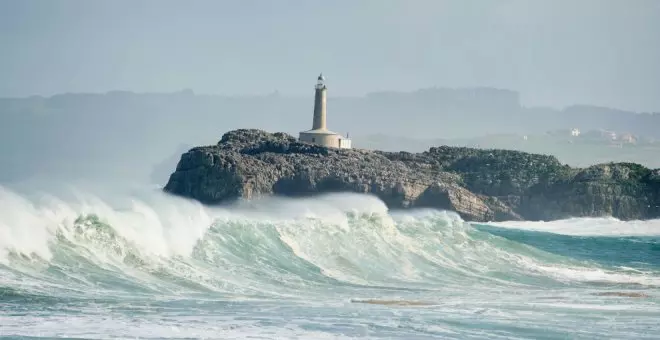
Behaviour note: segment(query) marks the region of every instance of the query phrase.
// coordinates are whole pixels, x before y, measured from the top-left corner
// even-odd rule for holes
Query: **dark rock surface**
[[[626,163],[604,164],[582,169],[576,169],[560,164],[556,157],[501,150],[484,150],[443,146],[421,153],[367,151],[358,149],[346,150],[331,149],[300,142],[290,135],[251,129],[243,129],[227,132],[216,145],[193,148],[182,155],[175,172],[170,176],[165,191],[211,204],[240,199],[251,199],[266,195],[301,196],[334,192],[370,193],[380,198],[391,208],[428,207],[457,211],[466,220],[481,221],[526,219],[531,220],[549,220],[573,217],[596,216],[612,216],[622,219],[646,219],[660,217],[660,170],[651,170],[637,164]]]

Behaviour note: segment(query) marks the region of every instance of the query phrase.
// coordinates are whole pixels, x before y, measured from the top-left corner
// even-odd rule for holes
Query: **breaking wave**
[[[522,306],[552,300],[548,307],[579,305],[583,308],[609,308],[602,301],[613,296],[646,296],[655,299],[660,282],[660,221],[625,222],[609,219],[577,219],[544,223],[516,222],[480,224],[466,222],[453,212],[430,210],[389,211],[383,202],[371,196],[348,194],[336,194],[303,199],[272,198],[220,207],[203,206],[193,201],[156,192],[108,199],[76,192],[58,197],[51,195],[23,195],[0,187],[0,303],[22,303],[38,301],[123,301],[189,299],[225,301],[284,301],[309,305],[341,306],[347,303],[415,308],[444,308],[447,313],[482,312],[498,308],[491,302],[496,295],[503,306]],[[659,312],[658,304],[654,304],[648,313]],[[594,303],[592,307],[584,307],[585,300]],[[577,302],[577,296],[591,296]]]
[[[3,188],[0,193],[2,207],[0,218],[0,260],[4,287],[33,290],[77,289],[82,292],[93,286],[97,293],[130,291],[182,293],[211,292],[234,295],[267,297],[287,295],[300,297],[301,288],[312,290],[327,285],[338,287],[343,285],[432,288],[460,285],[467,281],[490,286],[505,285],[522,285],[541,280],[548,284],[560,284],[573,281],[623,283],[656,286],[660,285],[660,278],[656,272],[626,272],[606,264],[607,254],[596,254],[588,260],[562,253],[535,243],[533,239],[543,240],[542,235],[530,235],[530,231],[567,232],[604,236],[622,235],[624,225],[636,235],[644,235],[648,238],[610,238],[610,246],[634,242],[648,247],[648,252],[638,252],[627,261],[648,264],[647,269],[658,263],[658,221],[626,223],[608,219],[579,219],[547,223],[519,222],[486,226],[468,224],[452,212],[428,210],[389,212],[382,202],[373,197],[347,194],[331,195],[302,200],[277,198],[219,208],[209,208],[189,200],[158,194],[124,200],[112,205],[96,197],[77,193],[74,201],[64,201],[52,196],[42,196],[37,200],[30,200]],[[601,239],[595,236],[580,245],[588,247],[591,241],[596,248]],[[527,233],[510,233],[512,225]],[[589,225],[601,226],[598,231]]]

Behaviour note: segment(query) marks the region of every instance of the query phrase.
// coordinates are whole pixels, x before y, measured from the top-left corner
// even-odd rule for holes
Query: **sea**
[[[427,209],[391,210],[373,195],[337,194],[305,198],[268,198],[213,207],[163,193],[158,187],[102,194],[73,188],[58,191],[24,190],[0,187],[0,337],[20,339],[55,338],[84,339],[660,339],[660,220],[623,222],[613,218],[578,218],[547,222],[507,222],[479,223],[463,220],[453,212]]]

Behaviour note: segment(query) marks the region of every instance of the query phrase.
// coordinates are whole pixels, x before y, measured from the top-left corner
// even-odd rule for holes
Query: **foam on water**
[[[602,218],[574,218],[557,221],[547,222],[542,221],[534,222],[529,221],[491,222],[490,224],[498,227],[538,231],[577,236],[660,236],[660,220],[634,221],[623,221],[610,217],[604,217]]]
[[[660,330],[653,322],[660,314],[658,291],[660,284],[660,263],[655,263],[657,239],[638,238],[634,241],[648,246],[643,254],[613,265],[604,260],[596,239],[583,241],[590,258],[578,257],[567,248],[537,247],[525,240],[546,236],[541,233],[504,235],[464,222],[456,213],[424,209],[392,212],[374,196],[338,194],[301,199],[273,198],[218,207],[205,207],[196,202],[151,191],[135,195],[101,196],[78,192],[55,195],[23,195],[0,187],[0,290],[0,335],[106,337],[219,337],[309,338],[370,337],[420,338],[429,337],[492,338],[518,336],[525,338],[577,336],[586,338],[611,334],[644,338],[649,330]],[[541,231],[569,235],[657,235],[658,222],[625,222],[609,219],[576,219],[545,223],[509,222],[490,225],[501,230]],[[576,318],[598,326],[585,333],[576,332]],[[50,314],[39,313],[41,301],[49,306]],[[67,328],[58,326],[67,319]]]

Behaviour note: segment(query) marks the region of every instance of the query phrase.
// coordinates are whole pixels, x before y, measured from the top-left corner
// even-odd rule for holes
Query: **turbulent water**
[[[29,195],[0,188],[0,337],[289,339],[388,338],[422,339],[429,338],[487,339],[510,338],[550,339],[659,338],[660,320],[660,221],[624,222],[611,219],[579,219],[542,223],[522,222],[478,224],[463,221],[454,213],[428,210],[388,211],[382,202],[370,196],[336,195],[307,199],[275,199],[211,209],[187,200],[156,193],[108,198],[75,193],[66,197],[38,194]]]

